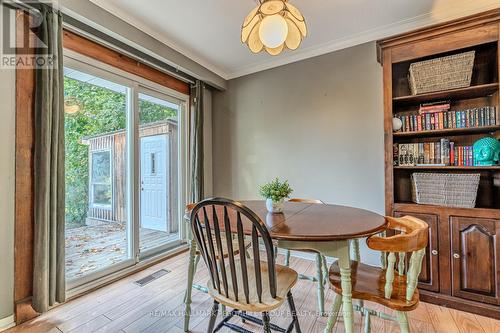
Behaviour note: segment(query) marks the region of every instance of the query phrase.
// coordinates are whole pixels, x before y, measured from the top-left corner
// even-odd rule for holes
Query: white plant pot
[[[280,199],[279,201],[275,202],[272,199],[268,198],[270,199],[266,199],[266,204],[267,210],[271,213],[282,213],[283,211],[283,209],[284,199]]]

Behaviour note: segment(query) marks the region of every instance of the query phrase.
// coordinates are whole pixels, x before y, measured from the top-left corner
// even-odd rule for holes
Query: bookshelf
[[[421,300],[500,319],[500,215],[500,166],[428,165],[394,165],[393,145],[405,144],[420,145],[432,142],[440,142],[441,138],[454,142],[455,147],[472,146],[474,142],[485,136],[500,138],[500,91],[499,87],[500,69],[500,50],[499,46],[500,24],[500,8],[491,11],[382,40],[377,43],[378,59],[383,67],[385,153],[385,203],[387,215],[396,216],[412,215],[427,222],[429,226],[429,242],[419,282]],[[423,205],[412,202],[412,175],[416,172],[463,174],[480,173],[480,182],[474,208],[458,208],[433,205]],[[471,83],[469,87],[412,95],[408,81],[410,63],[471,51],[476,51]],[[489,107],[497,107],[494,114],[496,123],[484,122],[480,125],[472,121],[466,126],[458,126],[453,120],[446,125],[406,128],[402,131],[393,132],[393,117],[404,118],[419,114],[420,105],[444,100],[450,101],[450,111],[478,109]]]

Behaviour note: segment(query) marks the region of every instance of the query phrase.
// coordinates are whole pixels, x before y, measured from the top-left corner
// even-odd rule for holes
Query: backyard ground
[[[66,231],[66,278],[70,280],[81,277],[87,274],[104,268],[127,259],[127,242],[126,229],[124,224],[116,223],[101,223],[94,225],[89,225],[68,229]],[[178,234],[168,234],[164,232],[148,229],[140,228],[140,248],[141,252],[148,250],[178,238]]]

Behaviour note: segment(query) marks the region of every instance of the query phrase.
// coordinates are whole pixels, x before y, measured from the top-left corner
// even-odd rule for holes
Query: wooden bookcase
[[[471,145],[478,139],[486,135],[492,135],[500,139],[500,125],[475,128],[446,129],[415,132],[393,132],[392,119],[395,115],[416,114],[421,103],[443,100],[452,100],[451,110],[488,106],[497,106],[497,125],[499,121],[500,94],[499,89],[500,67],[500,47],[499,43],[500,21],[500,8],[476,15],[382,40],[377,43],[379,61],[383,66],[384,95],[385,171],[386,214],[396,216],[413,215],[426,221],[430,226],[429,243],[420,278],[419,288],[422,300],[500,319],[500,166],[482,167],[447,166],[393,166],[393,144],[438,141],[442,138],[448,138],[457,145]],[[414,204],[411,199],[411,174],[415,172],[460,173],[480,173],[481,177],[475,208],[455,208]],[[475,49],[475,59],[471,87],[416,95],[411,95],[407,79],[410,63],[462,52]]]

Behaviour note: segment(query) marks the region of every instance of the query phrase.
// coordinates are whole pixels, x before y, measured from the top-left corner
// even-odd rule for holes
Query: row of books
[[[393,157],[395,166],[427,166],[431,165],[440,166],[474,166],[474,155],[472,146],[457,146],[448,139],[444,138],[437,142],[414,143],[404,144],[394,144],[394,148]]]
[[[402,123],[402,131],[407,132],[459,128],[472,128],[476,127],[497,125],[497,108],[493,106],[486,107],[482,107],[464,110],[433,112],[425,112],[421,114],[409,115],[402,115],[399,117]]]

